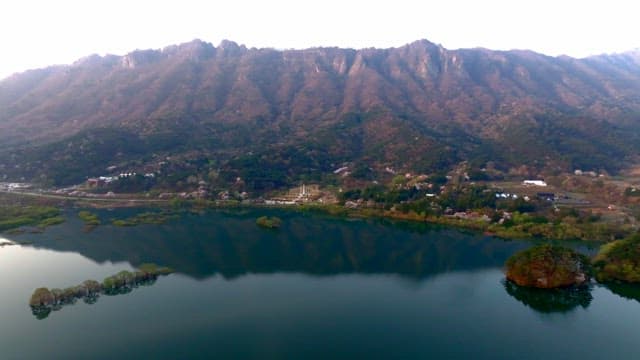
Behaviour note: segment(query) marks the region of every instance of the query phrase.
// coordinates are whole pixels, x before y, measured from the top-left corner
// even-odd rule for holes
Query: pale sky
[[[576,57],[630,50],[640,47],[640,22],[638,18],[640,7],[632,0],[581,1],[559,0],[464,0],[414,1],[402,0],[376,1],[323,0],[319,1],[289,0],[231,0],[225,1],[181,0],[177,1],[117,0],[4,0],[0,4],[0,78],[28,69],[57,64],[67,64],[93,53],[122,55],[136,49],[160,48],[198,38],[216,45],[223,39],[230,39],[249,47],[304,48],[316,46],[362,47],[396,47],[420,39],[426,39],[450,49],[480,47],[500,50],[529,49],[550,55],[564,54]]]

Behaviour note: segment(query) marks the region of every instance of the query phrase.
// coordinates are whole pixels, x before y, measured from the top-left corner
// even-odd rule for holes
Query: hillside
[[[483,49],[448,50],[424,39],[399,48],[358,50],[333,48],[294,50],[254,49],[226,41],[216,46],[198,40],[160,50],[138,50],[123,56],[89,56],[71,65],[28,71],[0,81],[0,179],[30,179],[59,186],[83,181],[87,177],[107,174],[107,167],[114,166],[120,171],[158,171],[168,176],[159,181],[170,187],[191,177],[228,184],[240,178],[249,190],[267,190],[306,180],[331,181],[333,170],[347,164],[356,179],[374,179],[384,175],[386,166],[401,171],[424,172],[442,171],[464,160],[476,167],[492,166],[504,172],[562,171],[577,168],[617,171],[639,151],[640,77],[640,52],[586,58],[550,57],[527,51],[494,51]]]

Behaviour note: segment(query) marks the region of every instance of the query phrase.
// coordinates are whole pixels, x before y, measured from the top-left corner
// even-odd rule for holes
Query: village
[[[629,171],[623,175],[612,177],[598,172],[576,169],[572,172],[544,178],[497,179],[474,179],[464,166],[440,176],[423,174],[401,173],[387,166],[384,170],[391,179],[384,185],[375,180],[342,186],[328,186],[315,183],[301,183],[297,186],[256,196],[238,187],[225,189],[212,186],[206,181],[197,178],[190,182],[189,190],[173,191],[128,187],[123,185],[137,183],[154,184],[159,174],[152,171],[143,172],[129,171],[115,172],[111,166],[112,173],[88,178],[83,183],[63,188],[41,189],[31,184],[10,182],[0,183],[0,191],[29,193],[83,199],[109,201],[147,201],[200,200],[211,201],[222,205],[233,203],[251,205],[277,206],[316,205],[339,206],[349,209],[406,209],[408,204],[423,199],[438,213],[445,217],[467,220],[492,221],[488,214],[471,209],[438,206],[449,193],[460,189],[481,187],[494,195],[496,203],[508,201],[532,202],[545,205],[556,211],[567,207],[598,215],[608,223],[637,225],[640,212],[640,171]],[[401,196],[394,199],[381,200],[370,196],[352,196],[357,188],[366,191],[413,194],[410,201]],[[352,170],[346,165],[333,170],[333,174],[349,184]],[[511,214],[505,210],[502,216],[502,221],[508,220]],[[244,181],[238,177],[236,183],[241,185]]]

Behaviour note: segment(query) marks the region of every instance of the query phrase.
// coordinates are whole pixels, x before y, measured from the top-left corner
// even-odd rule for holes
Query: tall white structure
[[[301,188],[300,189],[299,197],[305,197],[309,195],[307,192],[305,184],[302,184]]]

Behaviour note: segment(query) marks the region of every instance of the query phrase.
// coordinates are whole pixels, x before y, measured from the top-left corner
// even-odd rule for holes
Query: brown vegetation
[[[606,282],[616,280],[633,283],[640,283],[640,234],[636,234],[625,239],[609,243],[602,246],[598,254],[594,260],[594,266],[597,270],[596,277],[599,281]]]
[[[590,274],[590,263],[588,258],[570,249],[564,247],[546,244],[536,246],[520,252],[508,259],[506,263],[506,275],[507,279],[520,286],[539,288],[551,288],[566,287],[574,285],[580,285],[589,280]]]

